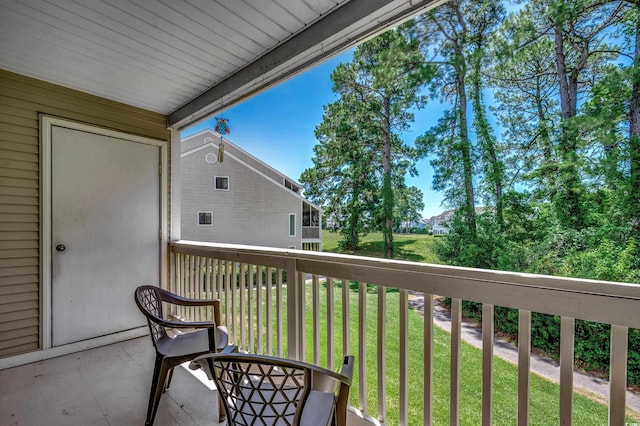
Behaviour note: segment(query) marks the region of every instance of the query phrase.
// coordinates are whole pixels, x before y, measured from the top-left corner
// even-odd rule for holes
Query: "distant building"
[[[448,235],[450,231],[449,227],[455,213],[455,210],[448,210],[440,214],[425,220],[427,224],[431,226],[433,235]],[[476,214],[480,215],[490,210],[490,208],[484,207],[476,207],[475,210]]]
[[[181,232],[183,239],[189,240],[256,245],[274,247],[313,250],[321,251],[321,209],[304,198],[301,185],[240,148],[210,129],[182,139],[181,164],[182,179]]]
[[[428,219],[426,219],[426,223],[431,226],[432,234],[435,235],[449,235],[449,224],[454,215],[455,211],[449,210]]]

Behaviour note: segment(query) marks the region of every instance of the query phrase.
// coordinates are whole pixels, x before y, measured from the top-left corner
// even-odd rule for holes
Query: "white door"
[[[58,126],[52,126],[51,137],[51,314],[52,345],[57,346],[131,329],[146,324],[133,301],[133,290],[140,284],[159,284],[160,270],[160,181],[159,177],[160,147]]]

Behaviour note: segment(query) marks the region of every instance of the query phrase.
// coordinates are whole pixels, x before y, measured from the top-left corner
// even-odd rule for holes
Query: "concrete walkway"
[[[574,390],[596,399],[603,400],[608,400],[609,390],[609,385],[608,381],[574,370]],[[559,383],[560,367],[556,361],[531,353],[531,372],[548,379]],[[518,354],[516,346],[502,339],[494,338],[494,355],[495,355],[517,366]],[[478,348],[482,348],[482,331],[477,325],[463,321],[461,328],[462,340]],[[434,306],[434,324],[447,331],[451,332],[451,318],[448,310],[441,306],[435,301]],[[410,307],[424,314],[424,299],[422,293],[411,292],[409,298]],[[640,395],[627,390],[626,399],[626,407],[640,414]]]

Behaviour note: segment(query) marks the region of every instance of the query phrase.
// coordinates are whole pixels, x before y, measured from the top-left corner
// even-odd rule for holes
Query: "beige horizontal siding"
[[[0,286],[0,294],[3,298],[7,295],[12,294],[33,292],[37,292],[39,290],[38,281],[38,276],[34,274],[31,278],[27,275],[25,276],[21,276],[20,278],[26,277],[29,282],[20,284],[19,283],[15,283],[11,285]]]
[[[41,294],[40,271],[40,142],[39,116],[44,114],[159,140],[170,141],[170,134],[166,127],[166,116],[119,103],[6,71],[0,69],[0,358],[40,348],[40,300]]]

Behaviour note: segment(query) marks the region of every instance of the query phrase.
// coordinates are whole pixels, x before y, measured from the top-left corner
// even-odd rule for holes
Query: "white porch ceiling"
[[[105,0],[0,0],[0,68],[167,115],[170,125],[185,126],[270,86],[381,31],[444,1],[442,0]]]

